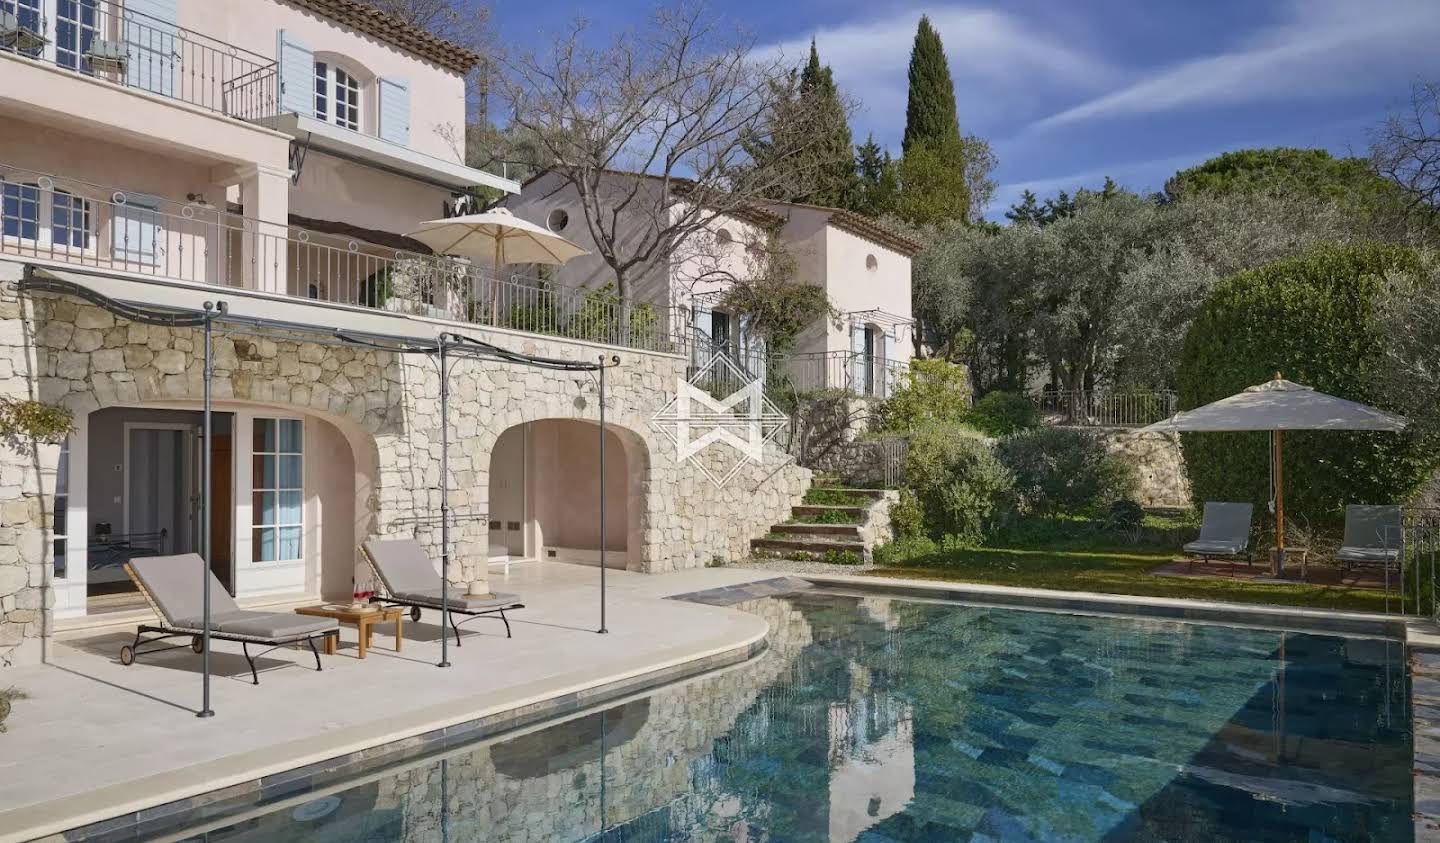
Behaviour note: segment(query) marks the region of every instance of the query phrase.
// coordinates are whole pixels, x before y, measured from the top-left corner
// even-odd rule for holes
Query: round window
[[[714,239],[719,244],[728,244],[733,242],[733,237],[729,230],[724,228],[720,228],[715,232]]]
[[[872,272],[878,270],[878,260],[874,254],[869,254],[866,258],[865,263],[867,270]]]
[[[562,209],[555,209],[548,214],[547,225],[550,230],[556,232],[564,231],[569,221],[568,213]]]

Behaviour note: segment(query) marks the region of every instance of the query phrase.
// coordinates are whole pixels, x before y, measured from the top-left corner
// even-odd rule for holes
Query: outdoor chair
[[[438,610],[448,608],[456,645],[460,647],[461,641],[455,615],[468,616],[462,624],[479,617],[495,615],[505,624],[507,638],[512,637],[510,624],[504,612],[524,608],[515,594],[496,593],[483,597],[467,596],[459,589],[452,586],[446,602],[442,600],[443,581],[425,550],[413,539],[371,540],[362,544],[362,551],[384,588],[386,596],[373,601],[382,604],[409,607],[411,620],[418,623],[423,608]]]
[[[15,13],[10,11],[0,10],[0,47],[26,53],[31,53],[39,50],[48,44],[48,39],[42,34],[23,24]]]
[[[1206,502],[1200,534],[1197,540],[1184,544],[1181,550],[1190,558],[1192,569],[1195,556],[1204,559],[1245,557],[1248,566],[1254,559],[1249,547],[1251,522],[1254,504],[1230,502]]]
[[[1393,565],[1400,559],[1400,546],[1402,534],[1402,520],[1401,507],[1397,505],[1347,505],[1343,543],[1335,557],[1349,569],[1358,564],[1380,564],[1388,567]]]
[[[197,587],[199,573],[204,572],[210,593],[210,637],[215,640],[240,642],[251,671],[253,684],[259,685],[255,659],[279,647],[307,643],[315,657],[317,671],[323,668],[314,640],[339,635],[339,624],[335,619],[310,617],[295,614],[242,610],[198,554],[190,554],[132,558],[123,566],[159,619],[159,623],[139,625],[134,643],[121,647],[120,662],[127,666],[133,664],[138,655],[189,646],[197,655],[203,652],[203,596]],[[168,645],[141,650],[141,645],[186,636],[191,638],[190,644]],[[270,646],[252,656],[247,648],[250,643]],[[153,637],[143,638],[149,632]]]

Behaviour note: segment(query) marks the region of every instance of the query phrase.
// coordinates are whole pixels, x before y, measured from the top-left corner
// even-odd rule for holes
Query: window
[[[0,220],[4,220],[0,228],[5,236],[29,240],[39,240],[39,221],[40,191],[37,185],[6,182],[0,185]]]
[[[314,66],[315,86],[315,118],[328,121],[329,79],[328,65],[323,62],[316,62]]]
[[[51,232],[52,242],[57,245],[83,249],[90,249],[91,213],[91,206],[89,201],[58,189],[52,193],[52,223]]]
[[[726,245],[733,242],[733,236],[729,230],[724,228],[720,228],[715,232],[714,239],[717,244],[722,245]]]
[[[6,237],[63,247],[82,249],[90,249],[93,219],[92,206],[90,201],[63,190],[31,184],[0,182],[0,234]]]
[[[38,35],[44,33],[45,29],[43,10],[43,0],[0,0],[0,10],[16,16],[16,22],[20,30]],[[18,38],[12,49],[17,49],[24,54],[34,56],[38,55],[44,50],[44,42],[38,39]]]
[[[55,579],[64,579],[66,575],[68,489],[69,449],[69,437],[62,441],[57,469],[53,513],[53,537],[52,560]]]
[[[84,57],[90,50],[97,33],[97,0],[56,0],[56,36],[55,40],[56,62],[60,66],[87,72],[91,70],[89,63]]]
[[[547,225],[550,230],[557,233],[561,232],[568,226],[569,220],[568,213],[562,209],[555,209],[550,212],[547,218]]]
[[[259,562],[298,561],[303,556],[303,423],[298,419],[256,418],[253,423],[252,482],[253,560]]]
[[[314,65],[315,117],[345,128],[360,131],[360,101],[361,83],[355,75],[332,63],[316,61]]]
[[[868,254],[865,261],[866,269],[872,272],[876,271],[878,268],[878,260],[874,254]]]
[[[730,347],[731,331],[730,314],[718,310],[712,312],[711,317],[712,324],[711,329],[711,343],[717,351],[728,351]]]

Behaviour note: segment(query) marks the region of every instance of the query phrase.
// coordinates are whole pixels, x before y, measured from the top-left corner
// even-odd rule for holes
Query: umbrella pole
[[[1283,490],[1283,433],[1279,430],[1272,431],[1275,487],[1275,513],[1276,519],[1274,573],[1277,577],[1282,574],[1285,554],[1285,524]]]

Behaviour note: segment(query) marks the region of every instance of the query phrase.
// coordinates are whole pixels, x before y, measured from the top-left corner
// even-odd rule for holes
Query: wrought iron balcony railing
[[[52,6],[43,0],[0,0],[0,50],[36,59],[73,72],[166,97],[242,119],[253,120],[271,116],[276,108],[277,69],[275,60],[105,0],[64,0]]]
[[[165,279],[263,291],[304,299],[445,319],[510,330],[675,354],[687,347],[684,313],[660,306],[622,301],[612,288],[559,288],[541,279],[512,275],[502,276],[462,260],[395,249],[363,241],[257,220],[204,204],[184,203],[0,165],[0,254]]]
[[[1174,391],[1145,389],[1102,390],[1042,390],[1032,395],[1032,400],[1043,415],[1060,424],[1093,427],[1140,427],[1160,421],[1174,414],[1178,408]]]
[[[734,373],[726,367],[711,366],[706,388],[716,394],[729,394],[756,378],[764,379],[767,388],[789,390],[804,393],[839,389],[863,397],[888,398],[899,385],[910,369],[907,362],[886,361],[879,356],[847,351],[769,355],[762,349],[739,350],[729,346],[715,344],[708,336],[698,335],[690,343],[692,373],[704,370],[714,356],[724,355],[734,363],[739,373]]]

